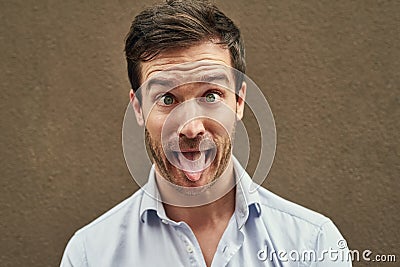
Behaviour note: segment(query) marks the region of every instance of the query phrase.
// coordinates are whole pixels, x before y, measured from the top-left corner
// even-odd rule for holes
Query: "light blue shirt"
[[[236,203],[235,210],[219,243],[212,262],[212,267],[283,266],[351,266],[346,242],[330,219],[322,215],[283,199],[262,187],[255,189],[252,180],[239,164],[237,160],[233,158],[236,178],[240,177],[236,187]],[[156,267],[199,266],[206,266],[200,247],[193,232],[185,222],[176,222],[168,218],[161,202],[150,196],[148,192],[158,194],[153,168],[149,176],[149,180],[144,189],[139,190],[130,197],[91,223],[76,232],[67,245],[61,263],[62,267],[72,266],[76,267],[85,266],[99,267],[104,266]]]

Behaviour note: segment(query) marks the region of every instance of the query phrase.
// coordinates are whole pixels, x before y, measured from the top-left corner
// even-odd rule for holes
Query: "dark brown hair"
[[[136,92],[143,81],[140,80],[141,74],[140,63],[146,61],[150,60],[162,52],[170,49],[179,48],[186,48],[204,41],[212,41],[229,49],[231,58],[231,65],[242,73],[245,73],[245,59],[244,44],[239,30],[231,20],[226,16],[213,4],[207,1],[195,0],[167,0],[166,2],[156,5],[144,10],[134,18],[129,32],[127,35],[125,45],[125,51],[127,62],[128,74],[132,89]],[[242,77],[236,77],[236,88],[240,89],[243,79],[243,75],[238,75]]]

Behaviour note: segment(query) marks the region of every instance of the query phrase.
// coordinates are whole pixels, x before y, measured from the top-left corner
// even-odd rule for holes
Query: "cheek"
[[[230,94],[218,108],[213,111],[211,117],[214,122],[210,124],[209,129],[221,136],[231,135],[234,130],[236,123],[236,103],[234,94]]]
[[[222,120],[215,121],[213,120],[207,120],[205,123],[205,127],[206,131],[210,133],[211,135],[220,140],[228,138],[231,138],[232,133],[232,129],[234,125],[234,121],[232,119],[234,118],[225,118]]]
[[[153,138],[159,138],[161,135],[163,125],[165,120],[165,116],[161,115],[150,114],[146,122],[146,127],[148,131]]]

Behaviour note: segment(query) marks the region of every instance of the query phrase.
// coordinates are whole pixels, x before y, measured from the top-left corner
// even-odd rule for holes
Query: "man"
[[[336,254],[348,255],[343,237],[328,218],[282,199],[261,187],[251,190],[253,182],[231,153],[236,123],[242,119],[246,96],[247,86],[243,78],[245,67],[243,42],[239,31],[232,21],[209,2],[172,0],[145,10],[136,17],[127,36],[125,49],[131,86],[130,99],[138,124],[144,127],[147,150],[154,164],[146,185],[132,196],[76,233],[68,244],[60,266],[287,266],[351,266],[351,262]]]

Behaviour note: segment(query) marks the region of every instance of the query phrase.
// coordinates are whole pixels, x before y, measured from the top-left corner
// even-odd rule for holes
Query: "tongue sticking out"
[[[207,167],[206,161],[207,161],[205,153],[205,151],[200,151],[202,152],[192,152],[186,153],[188,152],[179,153],[178,156],[180,169],[181,169],[189,180],[193,182],[199,181],[203,172]]]
[[[185,174],[188,179],[194,182],[198,181],[200,178],[203,172],[204,171],[198,172],[190,172],[184,171]]]

